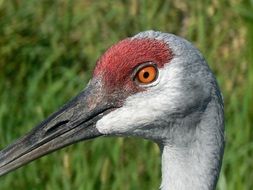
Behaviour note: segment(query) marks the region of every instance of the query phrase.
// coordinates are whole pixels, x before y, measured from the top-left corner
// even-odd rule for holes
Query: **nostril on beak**
[[[53,126],[47,129],[45,133],[45,135],[50,135],[48,134],[53,133],[59,129],[59,127],[60,127],[68,123],[70,121],[68,120],[65,120],[61,121],[57,123]]]

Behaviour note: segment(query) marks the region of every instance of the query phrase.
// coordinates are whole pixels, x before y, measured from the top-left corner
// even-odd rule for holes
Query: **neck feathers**
[[[215,100],[211,100],[208,104],[204,112],[202,113],[200,122],[195,126],[187,126],[195,128],[190,143],[188,136],[187,143],[181,143],[184,141],[180,139],[180,143],[169,143],[162,145],[162,177],[161,190],[186,190],[190,189],[199,190],[211,190],[215,189],[220,170],[224,148],[224,132],[223,109],[222,103],[220,104]],[[183,134],[182,136],[178,138],[184,138]],[[184,126],[176,126],[179,127],[186,127]]]

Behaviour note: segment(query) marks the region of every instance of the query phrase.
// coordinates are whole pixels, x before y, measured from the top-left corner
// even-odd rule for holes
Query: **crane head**
[[[109,48],[98,60],[92,78],[85,89],[78,95],[65,105],[58,111],[54,113],[24,136],[0,152],[0,175],[3,175],[35,159],[66,146],[80,141],[102,136],[134,136],[141,137],[152,140],[161,144],[170,141],[177,141],[179,133],[185,130],[189,132],[182,137],[186,140],[191,133],[189,128],[181,127],[173,128],[175,123],[184,122],[189,122],[194,123],[199,121],[199,116],[205,108],[208,102],[215,96],[220,97],[215,79],[202,56],[197,49],[192,46],[188,41],[174,35],[165,33],[150,31],[146,31],[138,34],[133,37],[123,40]],[[189,114],[191,119],[187,120]]]

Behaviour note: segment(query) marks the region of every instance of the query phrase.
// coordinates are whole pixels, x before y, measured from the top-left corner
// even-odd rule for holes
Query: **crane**
[[[159,145],[161,152],[162,174],[160,190],[211,190],[215,189],[220,172],[224,150],[224,112],[223,99],[216,80],[200,51],[185,39],[172,34],[149,30],[139,33],[132,37],[127,38],[115,44],[106,51],[98,60],[91,79],[84,90],[24,136],[0,152],[0,176],[5,174],[53,151],[77,142],[101,136],[129,136],[140,137],[151,140]]]

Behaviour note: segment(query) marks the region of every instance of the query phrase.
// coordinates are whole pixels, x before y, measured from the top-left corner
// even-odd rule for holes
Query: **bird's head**
[[[181,131],[187,131],[187,133],[181,133],[179,140],[186,139],[192,134],[192,130],[183,123],[198,123],[202,114],[210,100],[214,98],[221,100],[220,95],[217,90],[217,85],[215,79],[202,56],[197,49],[193,47],[190,43],[183,39],[171,34],[150,31],[146,31],[138,34],[133,37],[125,39],[114,45],[105,52],[97,62],[92,78],[85,89],[77,96],[26,135],[18,140],[13,144],[0,152],[0,175],[4,174],[50,152],[82,140],[93,138],[100,136],[137,136],[145,138],[161,143],[178,141],[177,140]]]

